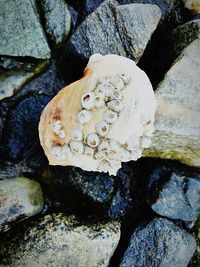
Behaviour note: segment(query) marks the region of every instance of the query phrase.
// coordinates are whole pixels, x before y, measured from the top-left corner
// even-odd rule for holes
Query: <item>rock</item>
[[[159,266],[166,267],[171,266],[182,267],[186,267],[195,251],[195,246],[196,246],[194,238],[188,233],[184,230],[165,219],[159,218],[161,219],[155,219],[145,226],[137,228],[132,235],[128,248],[125,253],[121,262],[120,267],[144,266],[148,267],[153,266]]]
[[[150,178],[149,187],[148,199],[152,209],[160,215],[167,217],[171,219],[179,219],[188,222],[194,223],[200,215],[200,174],[192,172],[187,172],[180,170],[173,169],[167,166],[156,169]]]
[[[68,43],[69,49],[83,58],[88,59],[93,53],[100,53],[104,55],[110,53],[128,57],[138,61],[142,54],[150,38],[158,23],[161,16],[160,10],[157,6],[138,4],[127,5],[123,6],[118,6],[118,3],[114,0],[106,0],[91,14],[84,20],[72,35]],[[145,41],[138,48],[138,45],[141,41]]]
[[[193,234],[196,240],[197,245],[196,252],[193,257],[188,266],[189,267],[200,267],[200,217],[196,224],[194,230]]]
[[[19,91],[27,81],[28,81],[34,76],[42,71],[47,66],[47,62],[49,61],[41,61],[41,62],[34,66],[29,70],[31,71],[21,70],[11,70],[0,73],[0,100],[11,96],[15,93]]]
[[[5,231],[9,229],[11,223],[23,220],[37,214],[42,210],[43,206],[43,197],[41,188],[39,184],[35,181],[26,178],[20,177],[9,179],[4,180],[0,180],[0,232]]]
[[[33,1],[29,0],[2,0],[0,4],[0,54],[4,55],[15,56],[28,56],[42,59],[46,59],[50,58],[50,51],[42,28],[39,21],[35,6]]]
[[[155,5],[145,4],[128,4],[130,5],[116,6],[116,19],[120,37],[123,44],[127,52],[127,56],[132,56],[137,63],[142,55],[150,39],[152,34],[156,29],[158,24],[161,17],[161,12],[159,7]]]
[[[64,42],[68,35],[70,30],[71,24],[71,16],[66,3],[64,0],[42,0],[41,3],[44,12],[45,24],[45,29],[49,37],[49,38],[55,46],[59,46]]]
[[[14,237],[10,238],[6,241],[0,244],[0,248],[1,264],[8,266],[21,266],[25,264],[32,267],[41,266],[65,266],[72,267],[77,266],[81,267],[96,266],[108,266],[111,257],[118,243],[120,236],[120,227],[119,223],[114,221],[110,222],[95,223],[82,221],[74,216],[67,217],[62,214],[51,214],[53,215],[48,215],[34,223],[27,225],[23,229],[23,231],[18,230]]]
[[[155,125],[156,132],[154,134],[152,140],[152,144],[143,154],[144,156],[157,157],[178,160],[187,165],[200,167],[200,119],[199,115],[200,111],[200,98],[198,96],[200,92],[200,77],[199,79],[200,65],[199,61],[200,53],[200,40],[197,38],[187,46],[176,60],[165,76],[163,81],[159,85],[156,91],[157,107]],[[188,36],[184,31],[184,38],[193,39],[191,32],[188,32]],[[188,26],[186,23],[186,29]]]
[[[200,14],[200,4],[199,0],[183,0],[184,5],[186,9],[188,9],[191,13],[191,14],[195,15]]]

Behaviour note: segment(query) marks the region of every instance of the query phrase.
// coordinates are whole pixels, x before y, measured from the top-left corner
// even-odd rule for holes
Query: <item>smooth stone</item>
[[[51,57],[51,53],[49,48],[41,25],[38,16],[36,12],[36,8],[33,1],[29,0],[1,0],[0,5],[0,55],[17,56],[28,56],[37,58],[42,59],[47,59]]]
[[[183,170],[175,169],[166,166],[155,169],[150,178],[148,189],[148,201],[153,211],[162,216],[172,219],[179,219],[186,222],[194,223],[200,215],[200,174],[193,172],[189,171],[187,172]]]
[[[42,210],[43,206],[43,196],[41,188],[38,182],[26,178],[20,177],[10,179],[0,180],[0,232],[3,232],[9,229],[11,224],[15,223],[38,214]]]
[[[23,70],[11,70],[5,71],[2,73],[0,73],[0,100],[4,99],[5,98],[10,97],[14,94],[18,92],[24,85],[26,83],[37,74],[42,72],[47,65],[48,63],[48,61],[41,61],[41,62],[33,66],[29,71]]]
[[[42,0],[41,3],[43,9],[45,21],[45,30],[50,39],[55,46],[59,46],[64,42],[68,35],[70,31],[71,23],[71,16],[69,11],[68,6],[64,0]]]
[[[200,98],[198,97],[200,94],[200,80],[199,76],[200,70],[200,64],[199,60],[200,56],[200,40],[198,37],[188,45],[181,53],[165,76],[163,81],[159,85],[156,91],[157,107],[156,114],[155,127],[156,131],[153,135],[151,146],[143,151],[143,156],[158,157],[168,159],[178,160],[187,165],[198,167],[200,167]],[[193,32],[188,32],[188,39],[189,39]],[[184,31],[183,33],[184,40],[187,36]],[[186,23],[186,28],[188,27]]]
[[[154,266],[167,267],[171,266],[176,267],[186,267],[195,251],[196,246],[195,239],[187,232],[174,224],[168,220],[160,218],[161,219],[155,219],[145,226],[137,228],[132,235],[127,249],[123,257],[121,262],[120,267],[147,266]]]
[[[97,53],[103,54],[103,55],[111,53],[132,58],[137,62],[142,55],[147,44],[161,17],[161,13],[159,7],[146,4],[132,4],[123,6],[119,6],[115,0],[106,0],[92,13],[86,17],[86,18],[71,36],[68,43],[68,49],[77,55],[83,58],[88,59],[92,54]],[[107,40],[103,42],[102,40]]]
[[[66,216],[62,214],[51,214],[32,223],[30,222],[16,231],[14,236],[8,238],[6,242],[1,242],[0,247],[1,264],[8,266],[25,266],[23,265],[34,267],[38,266],[42,267],[51,266],[62,266],[73,267],[77,266],[81,267],[96,266],[107,267],[112,256],[119,241],[120,235],[120,224],[115,221],[96,222],[88,221],[83,221],[73,216]]]

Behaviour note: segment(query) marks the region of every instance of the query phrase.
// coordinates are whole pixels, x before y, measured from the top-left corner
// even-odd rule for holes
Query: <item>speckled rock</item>
[[[68,45],[71,50],[83,58],[88,59],[93,53],[100,53],[104,55],[111,53],[129,57],[137,61],[139,60],[142,55],[147,44],[159,21],[161,14],[159,7],[151,5],[137,4],[132,4],[119,7],[117,1],[113,0],[106,0],[91,14],[86,18],[73,34],[69,40]],[[106,40],[103,43],[102,40]]]
[[[168,220],[164,219],[155,219],[146,226],[136,229],[131,238],[128,248],[125,253],[121,262],[120,267],[124,267],[141,266],[149,267],[156,266],[167,267],[171,266],[176,267],[186,267],[195,251],[196,244],[194,238],[188,233]]]
[[[149,191],[148,195],[149,203],[152,209],[157,213],[163,216],[167,217],[171,219],[179,219],[188,222],[194,223],[200,215],[200,174],[193,172],[187,172],[180,170],[176,169],[172,169],[166,166],[156,169],[150,178],[149,187]]]
[[[46,59],[50,58],[50,50],[47,43],[46,38],[44,34],[37,15],[36,13],[36,9],[34,5],[34,1],[28,0],[1,0],[0,5],[0,54],[4,55],[15,56],[28,56],[42,59]]]
[[[156,91],[157,107],[155,125],[156,131],[152,139],[152,144],[148,149],[144,151],[144,156],[158,157],[162,158],[178,160],[188,165],[200,167],[200,98],[198,97],[200,93],[200,80],[199,76],[200,70],[200,64],[199,60],[200,56],[200,40],[198,37],[188,45],[181,53],[165,76],[163,81],[159,85]],[[191,31],[187,34],[183,31],[183,38],[193,39]]]
[[[48,63],[48,61],[41,61],[40,63],[33,66],[29,71],[23,70],[10,70],[0,73],[0,100],[11,96],[15,93],[19,91],[25,83],[29,81],[32,77],[41,72],[42,72],[47,65]]]
[[[67,37],[69,33],[71,24],[71,16],[66,3],[64,0],[41,0],[41,4],[43,8],[45,21],[45,29],[50,39],[55,46],[58,46],[62,44]]]
[[[26,219],[37,214],[42,210],[43,206],[43,197],[41,188],[39,184],[35,181],[26,178],[20,177],[9,179],[4,180],[0,180],[0,232],[8,230],[10,228],[10,224]]]
[[[42,267],[51,266],[65,266],[72,267],[77,266],[81,267],[96,266],[108,266],[109,261],[118,243],[120,235],[119,223],[114,221],[110,222],[95,223],[83,221],[73,216],[68,217],[61,214],[51,214],[53,215],[48,215],[34,223],[27,225],[21,231],[19,228],[14,237],[9,237],[9,240],[0,244],[0,258],[2,258],[1,263],[4,266],[16,267],[25,265],[34,267],[38,266]]]

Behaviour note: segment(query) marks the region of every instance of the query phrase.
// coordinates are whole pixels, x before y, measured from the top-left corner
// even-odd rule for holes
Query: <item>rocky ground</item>
[[[0,266],[48,266],[91,267],[95,266],[152,267],[196,267],[200,266],[200,198],[200,13],[198,1],[184,0],[169,1],[165,0],[88,0],[81,1],[58,0],[0,0],[0,240]],[[39,142],[38,133],[38,123],[42,109],[62,87],[80,78],[89,58],[94,53],[113,53],[131,58],[145,71],[154,87],[157,100],[156,122],[152,145],[145,150],[141,159],[125,163],[115,177],[102,173],[89,172],[73,167],[61,167],[49,166]]]

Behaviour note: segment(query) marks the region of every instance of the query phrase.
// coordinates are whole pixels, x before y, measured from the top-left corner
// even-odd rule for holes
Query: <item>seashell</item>
[[[111,124],[115,122],[115,120],[116,122],[118,118],[118,114],[114,111],[110,110],[106,110],[103,115],[103,119],[108,123]]]
[[[97,134],[89,134],[87,137],[87,141],[86,139],[88,146],[93,147],[93,148],[98,146],[99,144],[99,138]]]
[[[101,136],[105,137],[107,134],[109,130],[109,125],[104,121],[100,121],[102,122],[97,123],[96,128],[97,133]]]
[[[65,132],[62,128],[62,130],[60,130],[58,135],[59,135],[60,138],[64,139],[66,136]]]
[[[133,160],[137,160],[142,154],[142,149],[150,144],[149,140],[154,130],[153,125],[155,117],[156,102],[153,89],[148,78],[145,73],[136,66],[135,62],[127,58],[115,55],[98,56],[92,55],[84,72],[83,78],[69,85],[60,91],[48,104],[44,109],[41,116],[39,126],[39,132],[40,142],[49,161],[49,165],[76,166],[88,171],[104,171],[114,175],[120,167],[122,162]],[[76,137],[75,130],[82,131]],[[100,101],[96,101],[96,96],[100,97]],[[109,117],[109,114],[113,114],[113,116]]]

